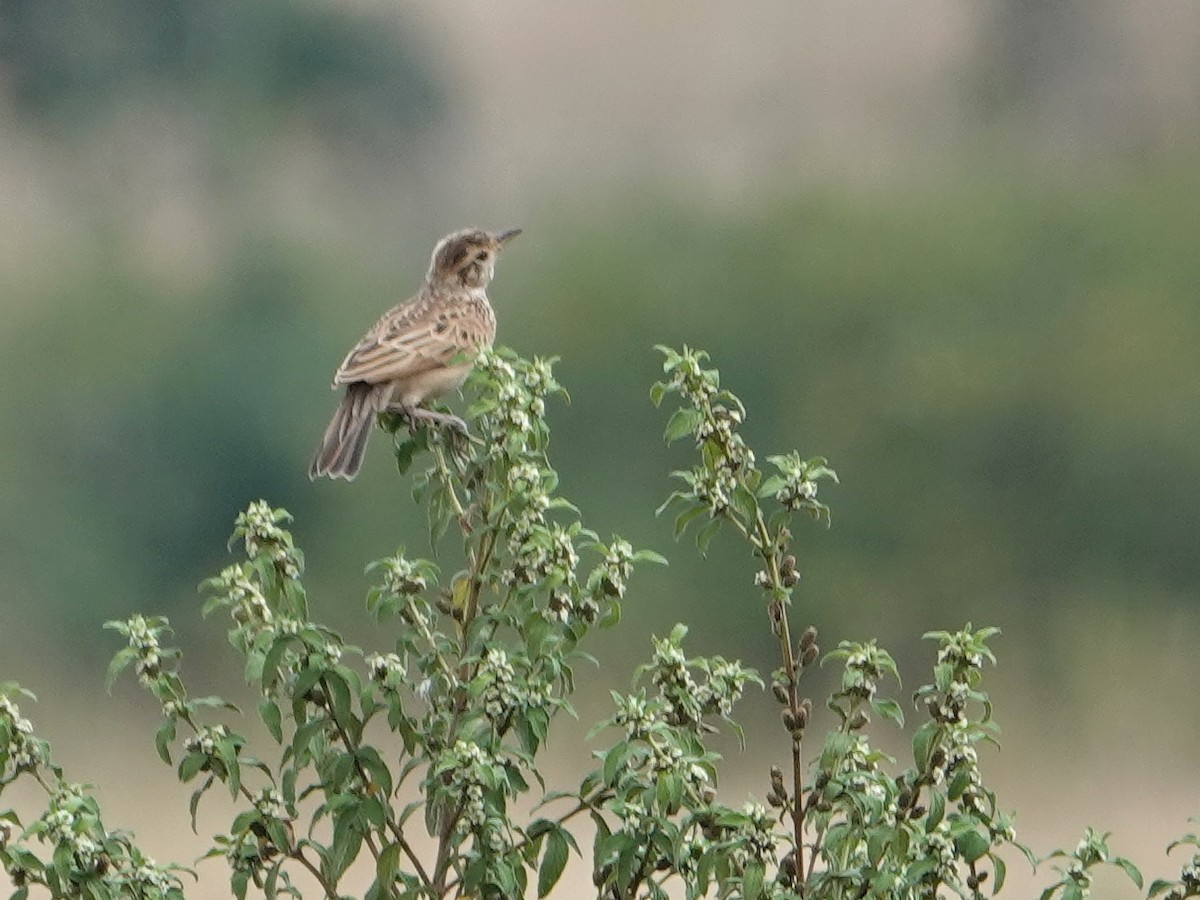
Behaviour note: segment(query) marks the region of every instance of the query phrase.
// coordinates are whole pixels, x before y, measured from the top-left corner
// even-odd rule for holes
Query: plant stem
[[[301,849],[297,848],[291,852],[290,857],[301,863],[320,884],[325,893],[326,897],[330,900],[337,900],[339,895],[336,890],[336,886],[330,884],[315,864],[311,862]]]
[[[789,709],[794,718],[800,714],[797,672],[792,645],[788,615],[787,590],[783,585],[778,562],[777,543],[770,534],[760,510],[756,510],[754,543],[767,568],[770,585],[776,596],[774,602],[778,611],[777,629],[787,687]],[[803,796],[803,760],[801,731],[795,728],[791,733],[792,776],[792,821],[797,883],[803,885],[806,878],[803,851],[804,811]]]
[[[444,897],[451,887],[445,883],[450,864],[450,840],[458,820],[461,816],[465,805],[465,799],[461,799],[452,815],[447,815],[441,824],[438,837],[438,852],[431,884],[438,895]]]

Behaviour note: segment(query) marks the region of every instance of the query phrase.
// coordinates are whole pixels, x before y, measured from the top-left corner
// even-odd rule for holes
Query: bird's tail
[[[367,443],[379,408],[379,393],[376,386],[360,382],[349,385],[326,431],[309,467],[310,480],[322,476],[352,480],[361,468]]]

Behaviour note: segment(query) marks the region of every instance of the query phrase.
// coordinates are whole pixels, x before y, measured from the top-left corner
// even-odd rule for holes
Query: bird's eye
[[[487,260],[490,256],[489,251],[484,250],[477,253],[476,258],[477,260],[482,262]]]

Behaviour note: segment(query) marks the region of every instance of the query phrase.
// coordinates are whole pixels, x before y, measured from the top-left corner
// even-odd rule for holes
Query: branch
[[[793,729],[791,736],[792,741],[793,795],[792,812],[793,836],[795,851],[797,884],[804,885],[806,877],[803,853],[804,810],[803,797],[803,765],[802,742],[799,729]],[[783,599],[777,599],[772,602],[778,612],[778,632],[784,672],[786,677],[789,708],[794,718],[799,715],[800,707],[797,673],[790,634],[787,604]],[[786,596],[775,550],[776,542],[770,535],[760,509],[756,509],[755,535],[754,542],[766,566],[772,591],[781,597]]]
[[[288,855],[292,858],[301,863],[320,884],[325,893],[326,897],[335,900],[339,897],[335,885],[331,885],[323,875],[318,867],[310,861],[300,848],[296,848]]]

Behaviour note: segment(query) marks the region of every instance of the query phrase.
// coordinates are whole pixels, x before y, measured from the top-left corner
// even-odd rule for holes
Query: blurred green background
[[[130,684],[104,695],[101,672],[116,644],[100,623],[138,610],[172,617],[197,691],[238,693],[218,623],[201,626],[194,584],[226,563],[224,544],[234,513],[259,496],[293,511],[319,617],[369,643],[362,610],[367,560],[424,543],[422,521],[379,436],[356,483],[308,483],[305,464],[335,402],[327,383],[345,351],[385,307],[415,291],[434,241],[452,228],[523,226],[491,289],[503,342],[526,354],[556,355],[573,403],[549,410],[564,489],[603,535],[615,531],[672,557],[672,569],[637,577],[621,628],[595,648],[605,663],[597,687],[620,686],[655,634],[687,620],[694,652],[733,654],[766,671],[776,662],[747,557],[732,541],[718,541],[706,562],[652,515],[685,451],[661,446],[662,416],[645,399],[659,366],[653,343],[704,346],[751,410],[746,432],[760,456],[789,449],[829,456],[843,483],[826,491],[835,525],[802,533],[802,619],[820,626],[824,646],[875,635],[898,656],[910,692],[932,661],[920,633],[970,622],[1003,628],[992,686],[1006,747],[984,761],[1024,837],[1042,852],[1097,823],[1152,875],[1169,871],[1160,849],[1199,809],[1196,592],[1200,586],[1200,252],[1200,7],[1188,2],[817,3],[765,0],[754,14],[716,1],[602,5],[243,0],[8,0],[0,6],[0,443],[0,679],[16,679],[42,695],[30,714],[75,779],[99,782],[111,823],[143,831],[158,854],[190,860],[200,845],[185,827],[185,793],[156,762],[148,729],[155,710]],[[745,703],[751,746],[730,762],[730,799],[765,787],[764,762],[784,752],[769,701]],[[566,769],[581,763],[574,739],[559,746]],[[1113,880],[1108,897],[1136,895]]]

